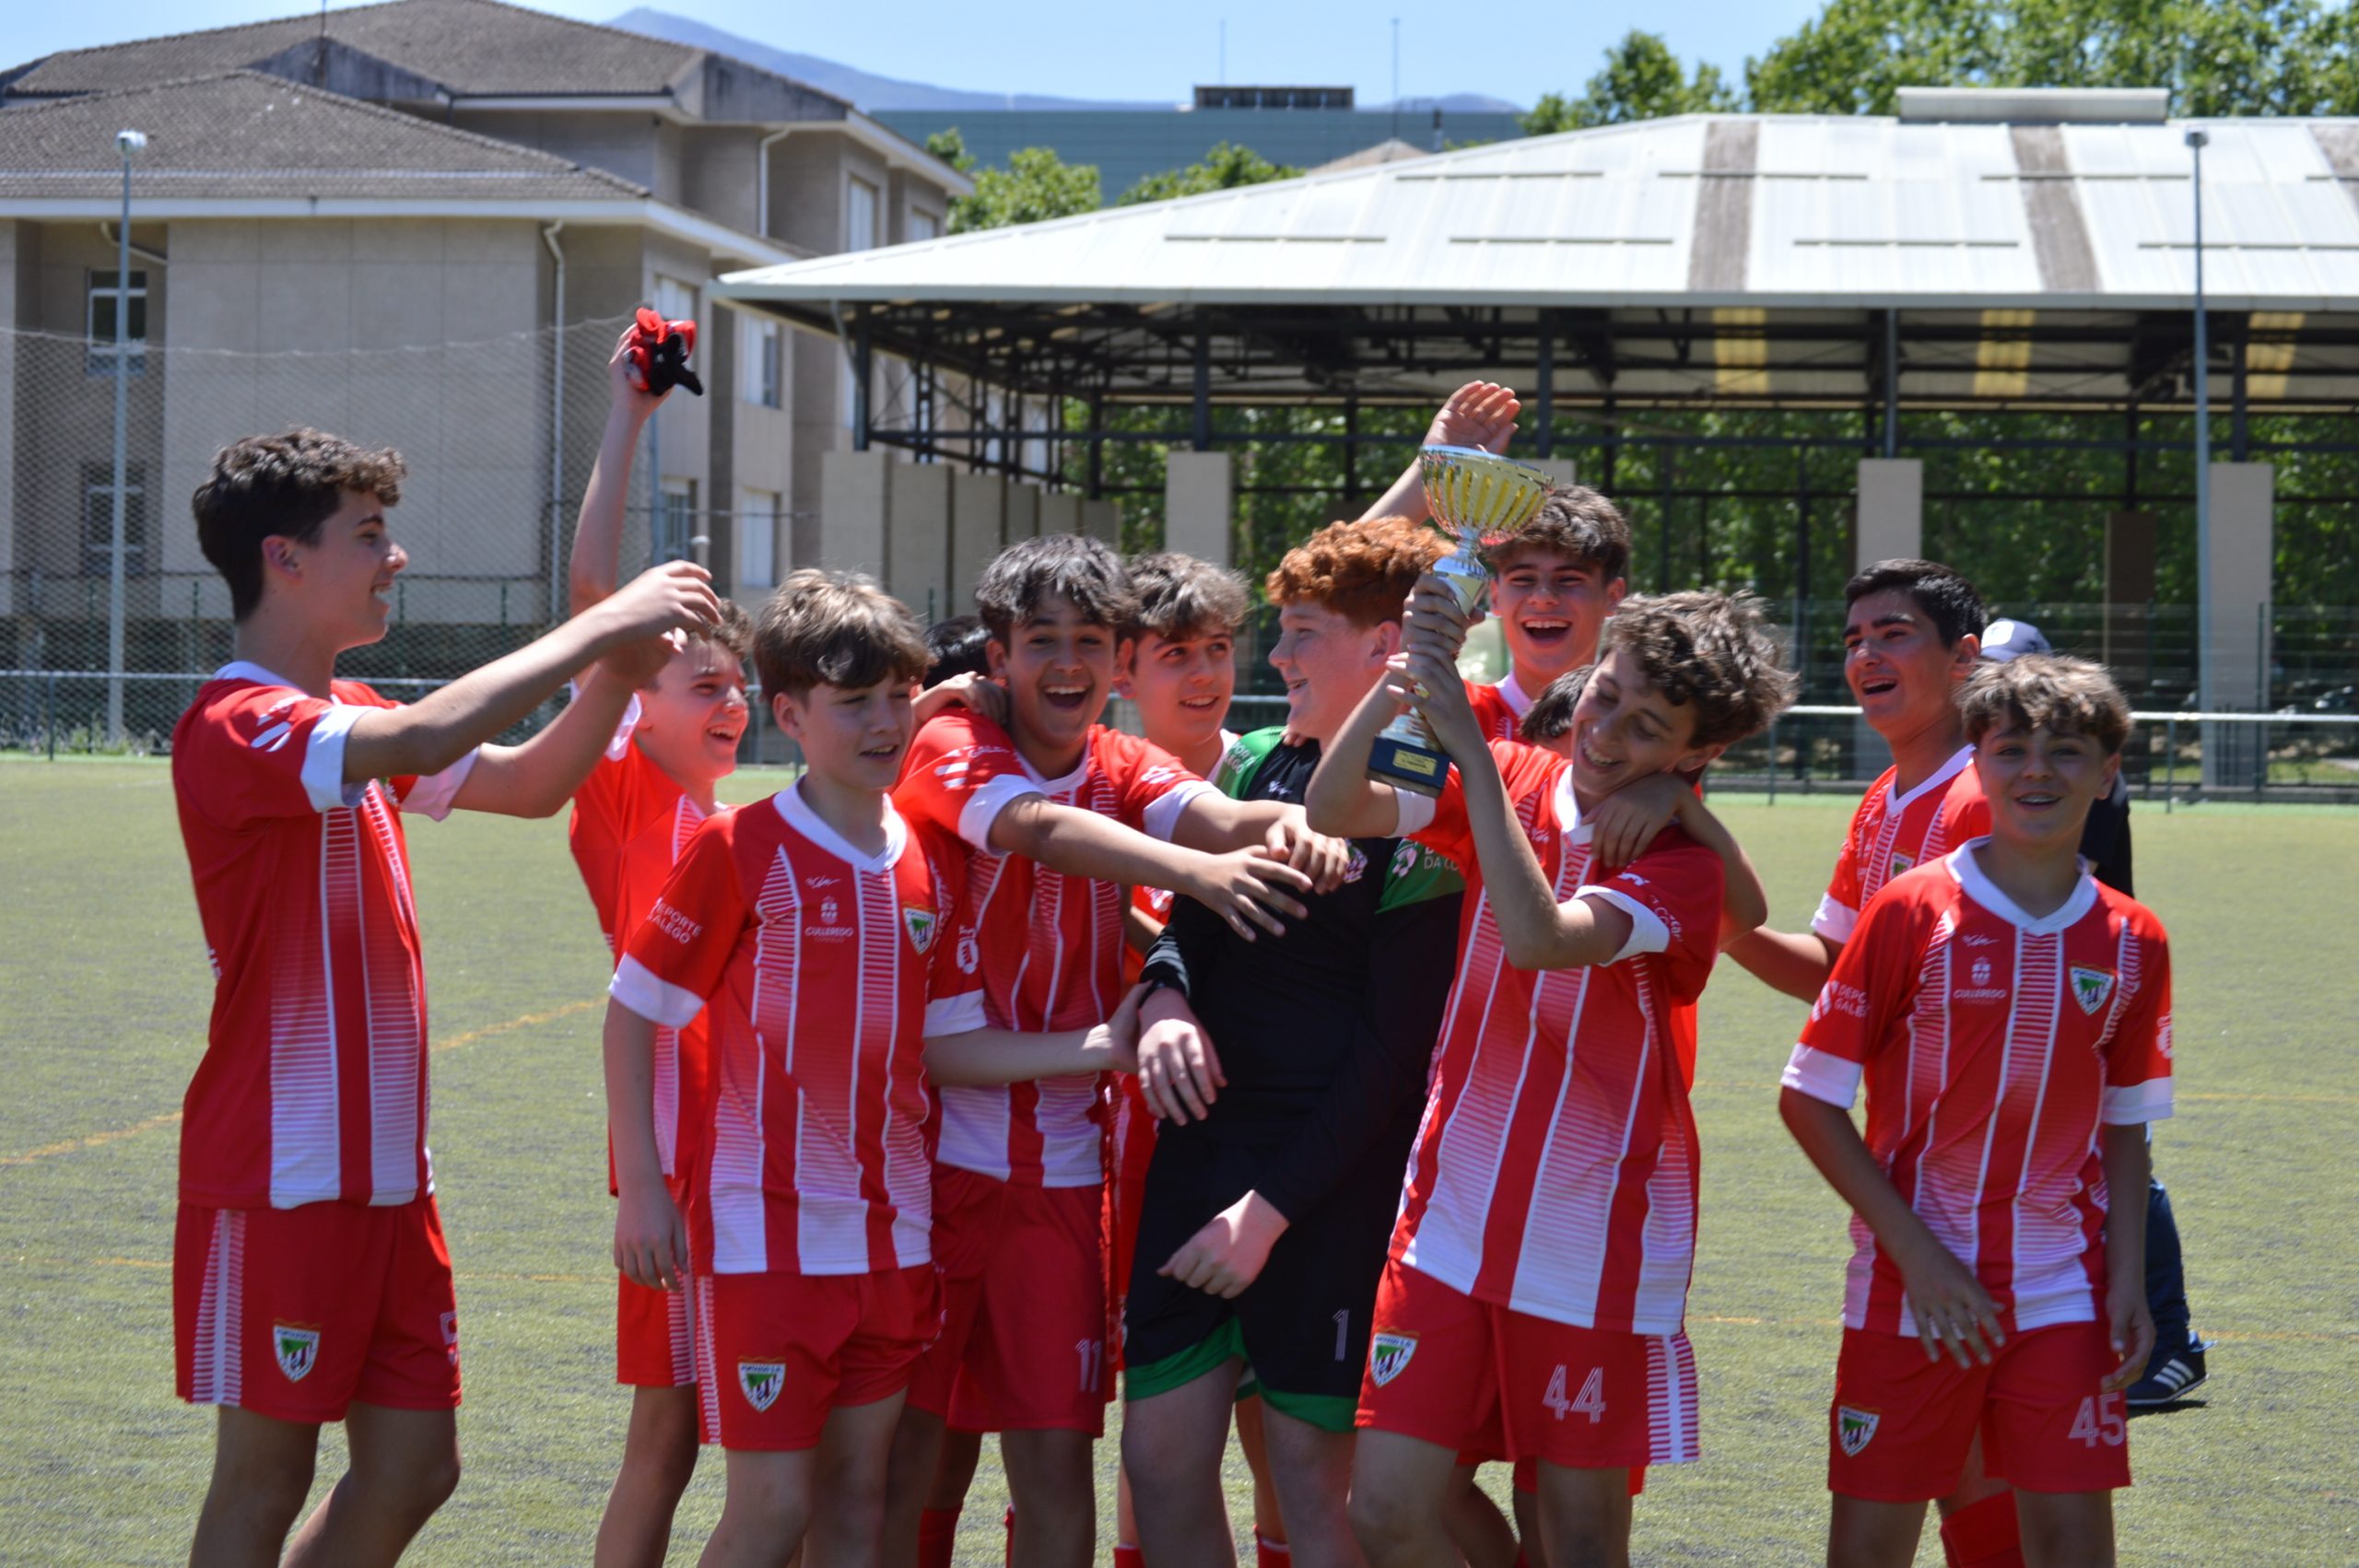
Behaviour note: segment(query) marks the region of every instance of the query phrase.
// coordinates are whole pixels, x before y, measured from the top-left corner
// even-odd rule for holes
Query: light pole
[[[2208,371],[2208,325],[2204,294],[2201,153],[2208,143],[2208,133],[2200,127],[2187,130],[2184,142],[2192,150],[2194,290],[2193,380],[2196,479],[2198,629],[2197,664],[2199,706],[2205,713],[2214,710],[2213,601],[2206,580],[2210,559],[2211,526]]]
[[[127,526],[127,410],[130,282],[131,171],[134,157],[147,146],[147,136],[135,129],[120,130],[116,139],[123,168],[122,197],[114,310],[115,339],[114,414],[110,562],[108,722],[109,739],[120,743],[123,738]]]

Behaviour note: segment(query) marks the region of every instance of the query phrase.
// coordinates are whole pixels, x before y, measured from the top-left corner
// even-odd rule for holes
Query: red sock
[[[1134,1544],[1118,1542],[1113,1548],[1112,1558],[1112,1568],[1144,1568],[1144,1558],[1142,1549]]]
[[[1015,1512],[1012,1504],[1006,1510],[1003,1520],[1005,1534],[1004,1562],[1013,1568],[1015,1523]]]
[[[1954,1512],[1941,1520],[1940,1532],[1948,1568],[2025,1568],[2013,1492],[2001,1492]]]
[[[1291,1562],[1290,1543],[1281,1540],[1273,1541],[1268,1536],[1256,1532],[1257,1568],[1290,1568]]]
[[[949,1568],[953,1562],[957,1524],[961,1509],[938,1509],[930,1507],[921,1510],[919,1533],[918,1568]]]

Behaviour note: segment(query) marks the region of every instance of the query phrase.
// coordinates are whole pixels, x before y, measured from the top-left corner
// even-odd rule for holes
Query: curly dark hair
[[[961,673],[988,674],[988,632],[978,615],[963,614],[934,622],[925,628],[924,638],[931,661],[923,679],[929,687]]]
[[[1943,564],[1912,558],[1894,558],[1875,562],[1850,579],[1844,589],[1847,608],[1861,598],[1876,592],[1894,591],[1907,594],[1931,622],[1943,646],[1953,648],[1966,635],[1980,636],[1988,621],[1988,612],[1977,587],[1965,575]]]
[[[1977,745],[1992,731],[2012,726],[2086,736],[2096,741],[2108,755],[2120,753],[2131,726],[2130,707],[2105,669],[2093,661],[2067,656],[2027,654],[2005,661],[1979,664],[1960,696],[1960,708],[1968,736]]]
[[[1502,571],[1523,553],[1537,551],[1556,555],[1579,567],[1594,571],[1602,583],[1625,578],[1631,554],[1631,532],[1626,520],[1611,500],[1590,487],[1554,484],[1534,518],[1517,532],[1485,550],[1485,560],[1495,572]]]
[[[792,572],[774,591],[758,618],[752,649],[765,696],[783,692],[800,698],[820,684],[849,689],[866,687],[890,678],[916,683],[930,662],[922,633],[910,611],[865,576],[805,568]]]
[[[1675,706],[1694,705],[1693,746],[1728,745],[1756,734],[1794,700],[1798,682],[1783,664],[1760,602],[1754,595],[1690,591],[1626,599],[1605,623],[1601,637],[1601,656],[1619,648],[1631,651],[1646,679]]]
[[[1085,535],[1062,533],[1038,536],[1009,546],[985,567],[975,591],[977,609],[992,639],[1005,644],[1018,626],[1038,616],[1048,599],[1061,596],[1073,604],[1087,623],[1102,625],[1120,636],[1135,622],[1137,611],[1136,594],[1122,558],[1106,543]]]
[[[247,437],[217,451],[208,478],[193,492],[192,503],[201,550],[229,584],[233,619],[243,622],[260,603],[264,581],[262,546],[265,538],[279,535],[309,545],[348,491],[371,495],[386,507],[397,505],[407,467],[398,452],[391,449],[371,449],[311,428],[293,428],[277,435]]]
[[[1128,568],[1138,603],[1135,620],[1125,635],[1136,637],[1152,633],[1169,640],[1233,634],[1250,613],[1250,598],[1244,580],[1232,571],[1181,552],[1165,551],[1133,557]]]
[[[1438,532],[1402,517],[1385,517],[1330,524],[1287,553],[1265,580],[1265,595],[1277,607],[1309,601],[1344,616],[1355,626],[1364,629],[1402,618],[1407,595],[1420,577],[1450,548]]]
[[[1575,712],[1594,666],[1585,665],[1555,678],[1535,697],[1518,725],[1518,739],[1539,745],[1561,737],[1571,730]]]

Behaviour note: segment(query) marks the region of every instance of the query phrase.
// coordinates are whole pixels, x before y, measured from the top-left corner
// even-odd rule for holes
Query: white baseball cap
[[[2026,622],[2007,617],[1989,622],[1980,639],[1980,658],[1994,661],[2004,661],[2024,654],[2047,654],[2053,651],[2050,644],[2037,627]]]

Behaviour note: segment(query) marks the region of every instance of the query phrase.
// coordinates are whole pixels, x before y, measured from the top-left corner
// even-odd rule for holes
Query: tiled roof
[[[249,71],[232,72],[0,111],[0,199],[111,197],[121,189],[115,134],[127,126],[143,131],[149,144],[134,163],[134,194],[150,198],[258,198],[353,197],[508,202],[539,200],[632,200],[648,194],[640,186],[553,156]]]
[[[464,96],[663,94],[706,53],[702,50],[487,0],[393,0],[388,3],[62,53],[20,67],[5,89],[11,96],[55,96],[100,92],[261,64],[322,37]]]

